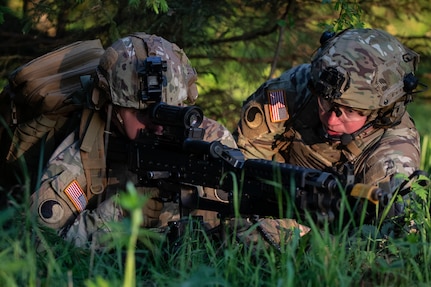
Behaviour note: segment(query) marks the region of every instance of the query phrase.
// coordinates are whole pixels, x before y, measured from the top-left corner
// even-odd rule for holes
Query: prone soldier
[[[407,104],[412,101],[413,94],[417,93],[418,80],[415,74],[419,60],[419,55],[402,44],[394,37],[386,32],[376,29],[347,29],[337,34],[324,33],[321,38],[321,45],[309,63],[299,65],[284,72],[279,78],[271,79],[261,85],[244,103],[238,127],[234,134],[240,149],[247,158],[262,158],[327,171],[341,173],[346,169],[353,169],[354,183],[363,183],[377,186],[389,194],[395,194],[407,177],[415,173],[420,167],[420,138],[413,121],[406,110]],[[404,201],[395,201],[388,216],[400,215],[409,196],[404,196]],[[370,211],[368,215],[369,219],[378,219],[377,215]]]
[[[137,183],[137,175],[129,170],[127,156],[129,144],[144,133],[163,134],[163,126],[152,123],[149,113],[149,107],[157,102],[161,102],[174,106],[193,104],[198,96],[196,84],[197,75],[182,49],[161,37],[140,32],[121,38],[108,47],[100,59],[100,63],[94,76],[88,84],[90,106],[83,110],[80,127],[63,141],[51,157],[43,174],[40,188],[31,195],[31,208],[42,224],[58,231],[59,235],[79,247],[88,247],[90,243],[94,248],[103,248],[102,236],[110,232],[107,222],[122,220],[126,215],[115,199],[119,191],[125,191],[127,182]],[[137,187],[137,191],[150,197],[143,209],[143,227],[157,227],[165,225],[167,221],[175,219],[178,214],[174,204],[164,204],[158,198],[159,189],[155,187]],[[226,129],[215,121],[204,117],[200,127],[206,130],[204,140],[208,141],[219,140],[225,145],[236,147],[234,139]],[[200,189],[212,196],[210,189]]]

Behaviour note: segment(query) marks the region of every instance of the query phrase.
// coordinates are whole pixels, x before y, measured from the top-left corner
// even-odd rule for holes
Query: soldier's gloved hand
[[[146,203],[143,207],[142,211],[143,215],[143,220],[142,227],[156,227],[159,222],[159,218],[161,214],[163,207],[163,202],[156,198],[149,198]]]
[[[148,197],[148,198],[145,204],[142,208],[143,220],[142,227],[156,227],[159,222],[159,217],[161,214],[163,207],[163,202],[158,199],[160,194],[160,190],[155,187],[137,187],[138,192],[142,195]]]

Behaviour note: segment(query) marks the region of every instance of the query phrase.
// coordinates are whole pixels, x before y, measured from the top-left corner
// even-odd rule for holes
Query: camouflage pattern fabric
[[[310,64],[303,64],[285,72],[278,78],[269,80],[261,85],[256,92],[247,99],[242,108],[239,125],[233,136],[236,137],[238,146],[241,150],[246,158],[261,158],[269,160],[275,159],[278,161],[285,161],[279,153],[291,142],[284,135],[290,131],[285,126],[287,121],[295,119],[295,123],[299,125],[303,120],[305,125],[314,126],[320,123],[317,117],[317,106],[310,106],[308,112],[301,113],[301,118],[297,117],[295,108],[303,106],[312,99],[311,92],[307,89],[307,85],[310,78]],[[270,111],[271,107],[271,103],[269,99],[270,93],[281,91],[281,98],[285,103],[280,102],[284,107],[279,108],[287,110],[287,114],[280,120],[272,120]],[[279,137],[280,141],[276,141]]]
[[[46,163],[54,150],[79,122],[79,114],[87,100],[83,98],[83,92],[81,80],[81,76],[90,77],[94,72],[104,51],[101,40],[88,40],[75,42],[52,51],[32,60],[11,72],[8,78],[8,85],[0,92],[0,116],[5,120],[5,124],[0,125],[0,139],[2,143],[0,149],[0,183],[5,186],[12,186],[21,182],[28,176],[30,183],[30,188],[34,189],[36,183],[39,179],[37,174],[39,162]],[[26,161],[27,170],[26,175],[22,174],[21,158]],[[11,139],[8,134],[9,129],[14,134]]]
[[[390,105],[405,95],[403,78],[408,74],[415,72],[419,59],[419,55],[406,47],[391,35],[384,31],[376,29],[348,29],[335,36],[322,46],[314,56],[312,60],[311,76],[314,86],[318,83],[323,72],[329,68],[335,68],[346,80],[338,87],[343,96],[333,99],[338,104],[365,110],[376,110]]]
[[[58,231],[59,235],[69,242],[73,243],[76,247],[89,248],[94,248],[95,250],[99,250],[108,246],[111,241],[112,236],[111,235],[112,230],[109,226],[110,223],[120,221],[125,217],[123,210],[118,205],[115,200],[118,195],[115,195],[104,201],[99,204],[98,207],[92,210],[87,209],[80,213],[78,215],[71,225],[66,225]]]
[[[205,130],[205,134],[203,140],[209,142],[215,141],[219,141],[223,144],[229,147],[233,148],[237,148],[237,145],[235,140],[230,132],[225,127],[214,120],[204,117],[204,118],[200,126],[200,128],[206,129]]]
[[[247,246],[256,250],[260,249],[259,242],[263,243],[265,247],[273,247],[280,251],[282,245],[287,243],[292,240],[294,236],[302,237],[309,233],[311,229],[304,225],[299,224],[295,219],[283,219],[261,218],[252,221],[249,217],[243,219],[235,219],[231,220],[229,226],[230,230],[236,230],[236,236],[238,240]]]
[[[41,185],[39,189],[31,195],[30,206],[33,213],[37,214],[43,224],[54,229],[58,229],[71,222],[80,211],[83,211],[88,203],[85,195],[83,189],[86,183],[84,172],[82,166],[78,142],[73,132],[60,144],[48,162],[48,166],[41,179]],[[68,192],[70,184],[72,187],[70,191],[76,190],[72,193]]]
[[[381,136],[379,141],[367,149],[360,155],[356,161],[357,163],[355,167],[358,181],[365,182],[373,184],[377,184],[390,177],[396,174],[410,175],[420,167],[420,136],[412,120],[407,111],[402,118],[401,123],[395,127],[387,129]],[[365,140],[359,137],[357,145],[365,144]],[[390,188],[393,192],[399,185],[395,184]]]

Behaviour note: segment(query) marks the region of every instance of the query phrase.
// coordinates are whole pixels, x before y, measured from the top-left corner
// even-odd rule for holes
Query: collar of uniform
[[[372,127],[368,129],[356,136],[354,140],[349,143],[346,147],[355,157],[357,157],[368,147],[372,145],[378,140],[380,139],[382,134],[384,133],[384,129],[376,129]]]

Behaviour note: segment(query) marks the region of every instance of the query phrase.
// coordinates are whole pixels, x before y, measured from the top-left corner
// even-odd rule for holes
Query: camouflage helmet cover
[[[342,75],[334,80],[334,75],[324,76],[329,84],[337,86],[336,96],[332,98],[333,102],[342,105],[365,110],[377,110],[388,106],[400,100],[406,93],[404,86],[404,80],[407,75],[414,75],[419,58],[418,54],[407,48],[391,35],[386,32],[376,29],[348,29],[333,37],[323,44],[311,61],[311,74],[312,86],[317,87],[318,83],[322,83],[322,76],[326,71],[335,74]],[[316,93],[323,92],[317,88]]]
[[[115,105],[129,108],[140,109],[144,109],[148,107],[148,103],[141,101],[139,97],[140,87],[140,79],[138,75],[138,67],[147,57],[154,56],[161,57],[161,60],[167,62],[167,71],[164,73],[165,79],[162,90],[162,101],[171,105],[181,105],[185,101],[193,105],[198,95],[196,84],[197,76],[196,72],[192,67],[184,51],[175,44],[170,42],[159,36],[139,32],[120,39],[107,48],[101,58],[97,72],[98,84],[101,89],[105,91],[108,97],[108,101]]]

